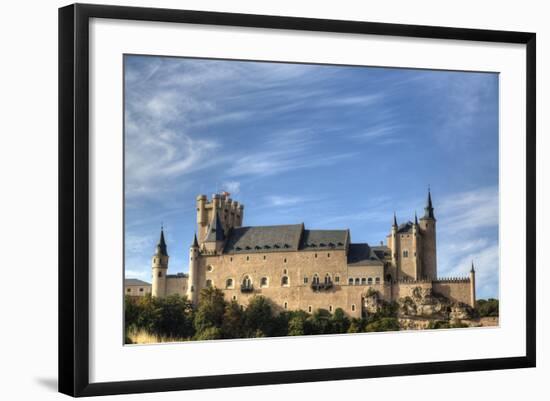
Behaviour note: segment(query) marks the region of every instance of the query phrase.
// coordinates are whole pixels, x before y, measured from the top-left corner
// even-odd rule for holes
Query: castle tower
[[[419,240],[418,235],[419,227],[417,215],[415,210],[415,219],[414,223],[412,227],[412,249],[413,253],[412,257],[413,257],[414,277],[415,281],[423,277],[420,271],[419,256]]]
[[[209,202],[206,195],[199,195],[196,200],[198,244],[202,245],[207,236],[210,224],[216,215],[219,215],[220,226],[226,236],[232,228],[242,226],[244,206],[238,202],[231,199],[229,193],[225,192],[219,194],[213,194]]]
[[[198,301],[199,290],[198,285],[198,268],[199,250],[199,246],[196,234],[195,233],[193,242],[190,248],[189,255],[189,280],[187,292],[187,297],[195,306]]]
[[[394,211],[393,222],[391,232],[391,242],[390,246],[392,254],[392,264],[395,268],[396,273],[398,271],[397,267],[398,254],[399,250],[398,249],[397,234],[398,226],[395,212]]]
[[[152,296],[157,297],[164,297],[166,294],[166,275],[168,267],[168,263],[169,257],[167,253],[167,248],[164,237],[163,229],[162,227],[159,241],[156,247],[155,253],[152,258]]]
[[[222,250],[225,243],[225,238],[224,228],[220,218],[219,212],[217,210],[212,218],[210,225],[208,226],[208,230],[203,242],[205,250],[209,252],[213,252],[217,254],[221,253]]]
[[[475,309],[476,303],[476,291],[475,274],[475,270],[473,260],[469,276],[470,278],[470,306]]]
[[[433,279],[437,278],[436,244],[436,220],[434,216],[434,210],[430,191],[428,188],[428,196],[424,215],[420,220],[419,225],[422,236],[421,250],[422,258],[422,263],[421,276],[429,279]]]

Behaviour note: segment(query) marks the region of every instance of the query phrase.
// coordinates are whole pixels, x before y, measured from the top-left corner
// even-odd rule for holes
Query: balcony
[[[315,283],[315,282],[311,284],[311,286],[312,290],[316,292],[319,291],[325,291],[329,290],[333,287],[333,283],[332,282],[324,283]]]
[[[246,285],[242,284],[240,288],[242,293],[252,293],[254,290],[253,285]]]

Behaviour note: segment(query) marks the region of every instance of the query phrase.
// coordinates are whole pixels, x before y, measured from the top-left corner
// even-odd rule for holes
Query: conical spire
[[[161,230],[160,237],[159,241],[156,247],[155,255],[164,256],[168,256],[167,252],[167,248],[164,236],[163,227],[164,226],[161,226]]]
[[[222,224],[220,220],[218,211],[216,210],[215,214],[210,225],[209,226],[205,240],[205,242],[209,242],[222,241],[225,239],[224,232]]]
[[[195,232],[193,242],[191,247],[194,248],[199,248],[197,237]]]
[[[425,213],[423,217],[423,219],[435,219],[434,214],[434,210],[431,197],[431,192],[429,187],[428,190],[428,194],[427,203],[425,209]]]
[[[474,263],[472,259],[471,268],[470,272],[472,273],[475,273]]]
[[[394,210],[393,219],[393,226],[397,227],[398,224],[397,223],[396,214]]]
[[[416,209],[415,212],[415,225],[418,225],[418,219]]]

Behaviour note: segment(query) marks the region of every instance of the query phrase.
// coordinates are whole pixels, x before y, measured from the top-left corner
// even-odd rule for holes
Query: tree
[[[314,313],[309,320],[310,320],[312,328],[312,334],[332,334],[331,328],[332,330],[331,319],[331,314],[325,309],[317,309]]]
[[[222,331],[220,328],[211,326],[203,329],[199,332],[197,332],[195,336],[194,335],[193,340],[203,341],[208,340],[212,340],[221,339],[222,337]]]
[[[152,331],[157,334],[172,337],[191,337],[193,334],[193,321],[192,306],[185,296],[175,294],[161,299],[154,298],[156,310],[154,316],[154,320],[152,323]]]
[[[378,332],[393,331],[397,331],[400,329],[399,324],[397,318],[389,317],[383,317],[367,324],[365,328],[365,332]]]
[[[294,311],[289,313],[288,330],[288,336],[297,336],[302,335],[311,334],[311,328],[308,320],[309,316],[305,311],[300,310]]]
[[[488,300],[480,299],[476,301],[476,309],[480,317],[499,317],[499,303],[498,299],[489,298]]]
[[[244,329],[244,313],[240,305],[236,301],[232,301],[231,303],[227,305],[224,313],[222,326],[222,330],[223,338],[242,338]]]
[[[274,327],[272,306],[269,300],[262,296],[254,296],[249,302],[248,306],[245,311],[245,324],[244,326],[247,337],[270,336]]]
[[[350,325],[347,331],[349,333],[358,333],[362,332],[362,322],[361,320],[356,318],[352,318],[350,322]]]
[[[199,298],[199,305],[194,318],[194,328],[198,334],[207,328],[212,327],[221,328],[225,311],[226,303],[224,299],[224,295],[222,291],[214,287],[209,287],[201,290]]]
[[[332,320],[331,324],[333,333],[346,333],[350,326],[350,322],[341,308],[337,308],[332,316]]]

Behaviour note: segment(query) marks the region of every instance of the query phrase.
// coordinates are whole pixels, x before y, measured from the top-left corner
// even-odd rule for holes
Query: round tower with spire
[[[421,277],[429,279],[437,279],[436,239],[436,222],[430,189],[428,187],[428,194],[424,216],[420,219],[419,224],[422,236],[421,246],[422,252],[422,264]]]
[[[397,267],[398,249],[397,234],[398,226],[397,222],[396,213],[394,212],[393,218],[393,222],[391,232],[391,242],[390,246],[392,255],[391,254],[392,260],[392,264],[395,268],[396,273],[398,271]]]
[[[476,303],[476,292],[475,273],[474,262],[472,261],[471,269],[470,272],[469,276],[470,280],[470,306],[475,309]]]
[[[168,266],[169,257],[167,253],[167,248],[164,236],[163,227],[161,227],[160,239],[156,247],[155,252],[152,258],[152,297],[164,297],[166,294],[166,277]]]
[[[189,256],[189,280],[187,290],[187,297],[195,306],[198,301],[198,295],[199,291],[198,284],[198,261],[200,254],[200,250],[196,234],[195,233],[193,242],[190,247]]]

